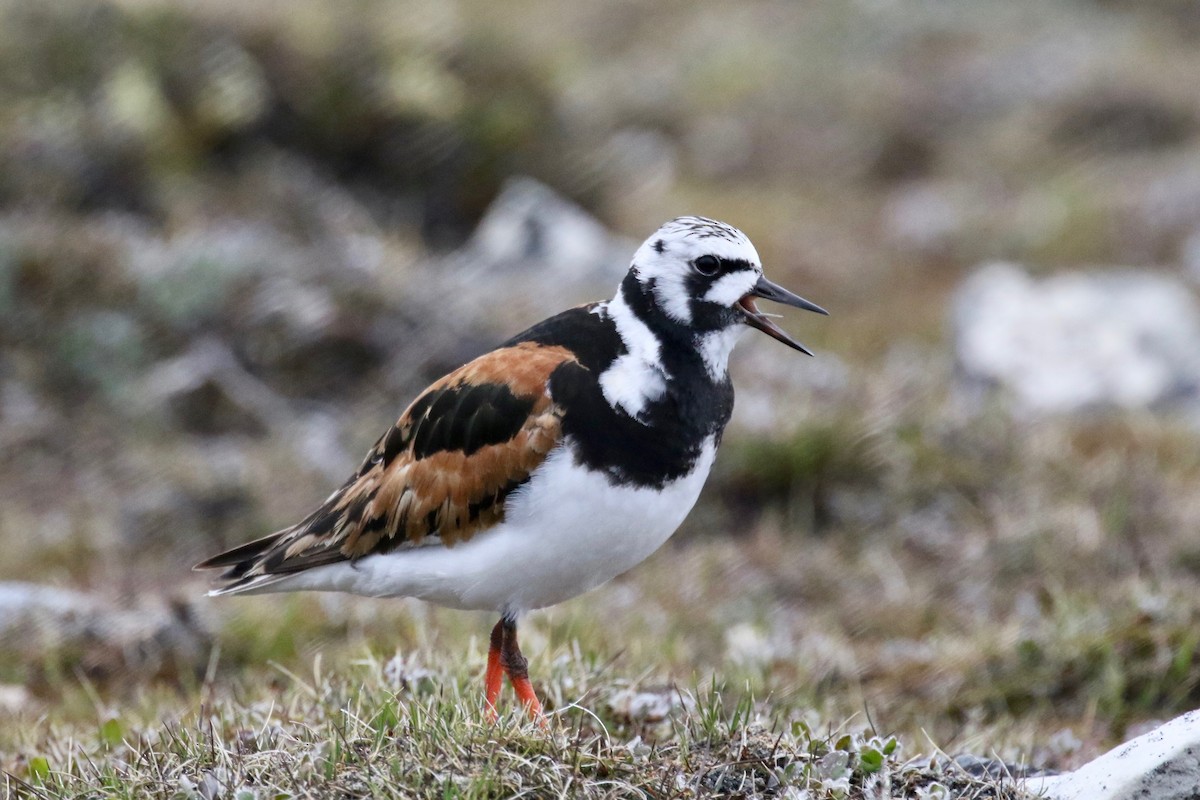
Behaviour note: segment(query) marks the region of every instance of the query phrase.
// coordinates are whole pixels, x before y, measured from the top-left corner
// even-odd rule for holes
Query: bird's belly
[[[329,566],[321,587],[375,596],[413,596],[450,607],[518,612],[558,603],[604,583],[645,559],[669,538],[695,503],[715,456],[715,441],[707,440],[692,472],[660,489],[612,485],[605,476],[576,465],[569,447],[559,447],[508,501],[504,521],[451,548],[436,545],[366,557],[353,563]]]

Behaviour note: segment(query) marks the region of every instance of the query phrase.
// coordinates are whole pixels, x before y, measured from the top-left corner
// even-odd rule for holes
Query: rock
[[[534,320],[544,317],[548,303],[556,309],[578,302],[610,297],[625,272],[637,244],[609,232],[597,219],[550,188],[530,178],[510,178],[484,216],[467,244],[444,262],[438,279],[448,284],[441,295],[469,316],[493,308],[507,312],[507,322],[515,319]]]
[[[691,710],[694,706],[694,702],[672,687],[663,687],[655,689],[643,689],[630,688],[618,691],[609,698],[608,703],[613,714],[618,718],[629,722],[646,723],[658,723],[667,720],[674,711],[683,710]]]
[[[994,263],[983,266],[961,286],[953,302],[954,343],[958,365],[964,378],[975,385],[999,385],[1011,393],[1017,407],[1026,412],[1069,412],[1096,407],[1147,408],[1173,401],[1196,401],[1200,378],[1200,315],[1190,291],[1180,282],[1168,277],[1134,270],[1062,274],[1036,281],[1019,267],[1008,263]]]
[[[385,342],[375,341],[371,328],[379,309],[363,307],[346,298],[339,301],[331,292],[318,285],[307,285],[286,276],[272,276],[256,287],[236,325],[238,331],[234,349],[247,370],[285,395],[303,398],[337,398],[369,381],[385,360]]]
[[[1200,796],[1200,709],[1186,713],[1149,732],[1119,746],[1070,773],[1054,776],[1025,778],[1022,782],[1023,788],[1052,800],[1184,800]]]
[[[47,401],[22,382],[15,380],[0,381],[0,448],[15,452],[17,448],[34,442],[52,439],[56,430],[60,430],[63,423]]]
[[[101,598],[81,592],[25,582],[0,582],[0,651],[38,668],[62,658],[65,667],[80,669],[92,679],[172,677],[182,673],[201,674],[206,664],[211,643],[210,635],[185,605],[177,604],[118,609]]]
[[[41,710],[41,705],[26,687],[18,684],[0,684],[0,714],[34,713]]]
[[[577,205],[559,195],[552,189],[532,179],[523,177],[509,180],[490,207],[459,257],[473,265],[478,272],[494,275],[498,272],[508,276],[552,271],[558,280],[584,284],[598,279],[605,280],[615,271],[624,272],[636,243],[614,236],[597,220]]]

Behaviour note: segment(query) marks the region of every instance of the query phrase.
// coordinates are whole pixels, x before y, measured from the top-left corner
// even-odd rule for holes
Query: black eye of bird
[[[704,276],[710,277],[718,273],[721,267],[721,262],[718,257],[711,255],[704,255],[699,257],[692,262],[693,269],[698,273]]]

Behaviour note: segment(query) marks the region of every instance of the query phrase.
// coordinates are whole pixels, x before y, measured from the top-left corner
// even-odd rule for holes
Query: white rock
[[[644,723],[653,723],[665,721],[673,711],[681,709],[692,710],[693,702],[674,689],[666,688],[654,690],[641,690],[630,688],[615,693],[609,700],[609,704],[614,714],[622,719]]]
[[[892,243],[906,249],[921,251],[936,251],[950,246],[966,227],[972,211],[977,210],[978,204],[963,188],[931,182],[921,182],[910,185],[903,185],[896,189],[888,199],[883,212],[884,232]]]
[[[1098,406],[1140,408],[1180,399],[1195,400],[1200,382],[1200,315],[1190,291],[1178,280],[1146,272],[1124,271],[1061,274],[1038,281],[1013,264],[993,263],[980,268],[958,291],[953,308],[956,357],[966,378],[1006,387],[1022,410],[1033,412],[1068,412]]]
[[[623,276],[637,244],[610,233],[604,225],[582,208],[558,194],[551,188],[532,179],[523,177],[509,180],[491,206],[459,256],[471,260],[481,271],[517,274],[550,270],[557,280],[589,282],[598,278],[608,281]]]
[[[0,713],[9,714],[16,714],[22,712],[29,712],[40,709],[41,705],[26,687],[18,684],[0,684]]]
[[[524,177],[510,179],[487,211],[468,243],[441,263],[437,279],[442,287],[439,303],[443,316],[465,318],[498,312],[513,318],[540,319],[551,309],[557,311],[574,303],[610,297],[625,273],[637,244],[614,234],[582,208],[537,181]]]
[[[1184,800],[1200,796],[1200,710],[1189,712],[1152,731],[1119,746],[1072,772],[1061,775],[1029,778],[1023,781],[1023,788],[1051,800],[1133,800],[1139,798],[1158,800]]]

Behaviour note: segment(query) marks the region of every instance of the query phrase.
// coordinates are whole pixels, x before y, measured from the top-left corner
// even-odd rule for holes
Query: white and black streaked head
[[[812,354],[783,331],[757,309],[754,299],[761,298],[824,314],[825,310],[765,279],[759,253],[744,233],[728,224],[701,217],[687,216],[669,221],[645,241],[634,256],[629,274],[622,284],[620,295],[638,318],[657,333],[689,342],[700,352],[711,374],[724,374],[727,357],[744,325],[749,325],[794,348]]]

